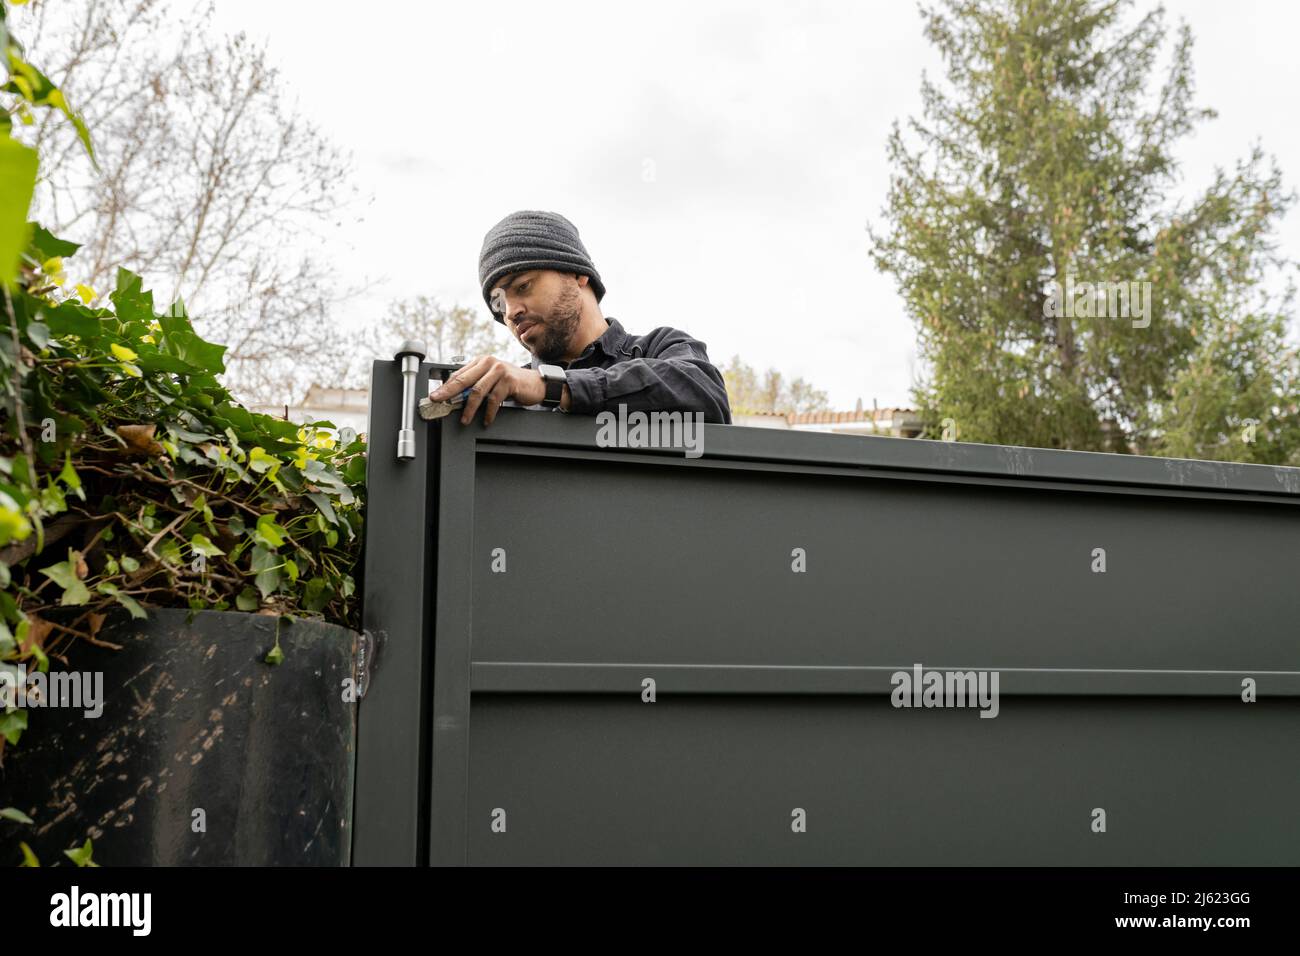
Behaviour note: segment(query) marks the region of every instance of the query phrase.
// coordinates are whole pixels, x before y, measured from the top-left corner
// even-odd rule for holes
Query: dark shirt
[[[628,411],[703,412],[705,422],[731,424],[731,414],[723,375],[708,359],[705,344],[674,328],[660,327],[641,337],[627,332],[616,319],[607,316],[608,328],[575,359],[563,364],[571,396],[570,414],[596,414],[603,411],[617,412],[620,404]],[[527,367],[536,368],[542,362],[535,356]]]

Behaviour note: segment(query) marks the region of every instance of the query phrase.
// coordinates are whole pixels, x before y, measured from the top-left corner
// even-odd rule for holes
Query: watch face
[[[559,366],[547,364],[539,365],[538,370],[546,384],[546,392],[543,402],[550,405],[557,405],[561,403],[566,378],[564,370]]]

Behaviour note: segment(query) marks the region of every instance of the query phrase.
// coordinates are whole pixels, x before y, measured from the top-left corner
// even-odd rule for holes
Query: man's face
[[[504,277],[493,290],[491,298],[504,315],[506,326],[523,347],[547,364],[563,360],[578,328],[581,316],[580,283],[576,275],[550,270],[531,270]]]

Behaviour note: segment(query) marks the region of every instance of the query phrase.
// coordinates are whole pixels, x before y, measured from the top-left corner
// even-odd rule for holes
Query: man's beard
[[[543,363],[552,364],[562,361],[568,352],[573,338],[580,323],[581,313],[580,293],[575,285],[566,288],[557,299],[548,317],[540,326],[534,340],[532,351]]]

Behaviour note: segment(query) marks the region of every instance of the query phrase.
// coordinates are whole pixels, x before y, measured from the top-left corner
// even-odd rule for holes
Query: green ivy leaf
[[[9,137],[0,138],[0,203],[0,283],[11,286],[17,278],[21,254],[28,241],[27,215],[38,173],[38,155],[36,151]]]
[[[141,619],[146,619],[147,615],[143,608],[133,597],[120,591],[117,586],[109,582],[101,582],[97,587],[97,591],[111,596],[120,604],[129,611],[132,618]]]
[[[0,547],[14,540],[24,540],[29,536],[32,530],[32,525],[13,498],[4,492],[0,490]]]
[[[255,584],[261,593],[263,599],[267,598],[277,590],[281,577],[280,567],[281,563],[279,556],[260,545],[255,545],[252,552],[251,564],[253,569],[256,573]]]
[[[118,268],[116,287],[110,297],[119,319],[125,322],[139,321],[146,325],[156,319],[153,307],[152,293],[143,289],[143,282],[140,276],[124,268]]]
[[[70,587],[79,580],[77,576],[74,564],[76,556],[70,552],[68,560],[43,568],[41,572],[65,589]]]
[[[344,478],[351,485],[357,485],[364,482],[366,475],[366,459],[364,455],[358,455],[349,461],[344,470]]]
[[[45,322],[54,336],[74,335],[90,343],[97,343],[105,331],[103,320],[84,305],[68,300],[53,308],[45,308],[42,313]]]
[[[213,435],[202,432],[196,432],[173,424],[168,426],[169,431],[176,439],[194,443],[216,441],[217,437]],[[199,507],[198,502],[205,500],[205,496],[201,495],[196,500],[196,507]]]
[[[68,489],[75,491],[81,500],[85,501],[85,495],[80,478],[72,464],[70,449],[65,452],[65,463],[58,476]]]
[[[70,587],[65,590],[61,601],[61,605],[69,606],[82,605],[88,602],[90,598],[90,593],[87,587],[82,582],[78,580]]]
[[[248,462],[250,468],[259,474],[264,473],[269,469],[276,467],[280,464],[275,458],[270,455],[260,446],[256,446],[250,450]]]
[[[6,819],[25,824],[32,824],[33,820],[23,812],[13,807],[0,808],[0,818]]]
[[[260,604],[257,592],[253,587],[245,587],[236,598],[236,605],[238,610],[248,612],[256,611]]]
[[[190,542],[192,550],[196,553],[206,556],[218,556],[226,553],[209,540],[206,536],[201,533],[196,533],[191,537]]]
[[[58,257],[71,257],[81,248],[80,244],[69,241],[56,237],[38,223],[33,222],[29,223],[31,230],[31,246],[39,253],[42,260]]]
[[[46,516],[66,512],[66,499],[62,489],[52,483],[40,490],[39,497],[40,506]]]
[[[80,605],[86,603],[90,596],[90,592],[77,576],[73,563],[69,560],[41,569],[41,572],[63,588],[64,592],[61,604],[66,605]]]
[[[215,374],[226,371],[223,356],[228,347],[207,342],[191,331],[168,332],[165,339],[165,347],[169,353],[198,368]]]
[[[322,610],[328,603],[330,596],[330,586],[323,578],[313,577],[308,582],[305,588],[303,602],[308,611],[318,612]]]
[[[160,557],[165,563],[173,565],[180,565],[184,562],[179,545],[175,539],[168,537],[157,548]]]
[[[113,596],[117,602],[127,609],[131,616],[136,619],[147,619],[147,613],[135,599],[129,595],[119,592]]]
[[[306,493],[306,497],[315,504],[325,518],[334,524],[338,524],[338,519],[327,495],[318,492]]]
[[[48,347],[50,339],[50,328],[43,323],[38,321],[34,321],[29,323],[26,329],[26,333],[28,337],[38,350],[43,350]]]
[[[24,709],[19,709],[14,711],[0,714],[0,733],[10,745],[16,745],[28,724],[28,711]]]
[[[254,539],[259,543],[269,548],[277,548],[284,544],[283,529],[276,523],[274,515],[264,514],[259,517],[254,533]]]
[[[144,372],[153,373],[163,372],[189,375],[200,370],[197,367],[175,356],[155,351],[142,351],[139,355],[136,365]],[[141,349],[147,349],[147,345],[142,344]]]
[[[79,867],[98,866],[92,859],[93,848],[91,839],[88,838],[80,848],[69,849],[64,851],[65,855]]]

